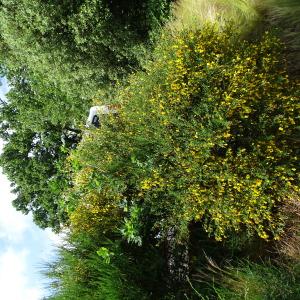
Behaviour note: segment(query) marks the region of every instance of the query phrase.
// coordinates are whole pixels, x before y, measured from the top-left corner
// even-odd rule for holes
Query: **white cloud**
[[[18,251],[10,248],[0,255],[0,281],[1,285],[0,294],[0,299],[11,300],[36,300],[40,299],[43,295],[43,291],[38,287],[30,287],[30,284],[28,283],[26,271],[26,261],[28,258],[28,252],[24,250]]]
[[[0,240],[5,239],[6,241],[17,242],[21,240],[25,231],[30,227],[32,221],[30,215],[26,216],[19,212],[14,209],[11,202],[15,197],[15,195],[11,194],[11,190],[10,183],[7,179],[2,173],[2,169],[0,167],[0,229]],[[0,154],[3,146],[3,143],[0,139]]]
[[[45,231],[46,234],[48,239],[50,240],[53,245],[54,246],[58,246],[63,245],[64,241],[65,238],[68,232],[67,228],[58,234],[54,233],[51,229],[47,228]]]
[[[57,253],[57,251],[58,247],[63,245],[64,243],[65,232],[62,232],[58,234],[54,233],[51,229],[48,228],[43,231],[44,240],[42,252],[39,253],[40,260],[44,262],[50,262],[55,260]]]
[[[9,84],[7,80],[7,79],[2,77],[1,79],[0,77],[0,81],[2,85],[0,87],[0,98],[5,99],[6,99],[5,95],[9,90],[10,89]]]
[[[12,206],[11,202],[14,198],[14,195],[10,194],[10,184],[6,177],[1,173],[0,174],[0,188],[1,186],[0,195],[0,239],[4,239],[8,241],[17,242],[21,240],[24,232],[30,227],[31,218],[22,214],[22,213],[15,210]],[[0,171],[1,172],[1,167]]]

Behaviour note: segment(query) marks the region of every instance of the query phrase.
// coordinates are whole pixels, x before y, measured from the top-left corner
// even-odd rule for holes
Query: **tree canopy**
[[[14,203],[16,208],[26,213],[32,211],[37,224],[43,227],[49,226],[57,229],[66,219],[62,201],[62,191],[70,184],[62,167],[70,149],[74,148],[80,139],[80,125],[84,121],[89,107],[93,100],[103,96],[107,104],[111,99],[110,92],[118,80],[122,81],[129,73],[142,67],[143,61],[153,44],[153,33],[167,18],[171,0],[152,1],[122,1],[88,0],[75,1],[3,0],[0,4],[0,62],[2,76],[6,76],[10,82],[11,90],[7,97],[8,101],[2,101],[0,109],[1,123],[1,136],[6,142],[1,159],[1,165],[13,184],[17,197]]]
[[[0,110],[1,122],[0,136],[5,142],[0,161],[4,171],[12,183],[15,192],[17,197],[13,203],[15,207],[25,213],[32,212],[35,222],[42,227],[52,227],[57,230],[66,219],[66,215],[62,208],[61,201],[61,194],[63,190],[69,183],[67,178],[62,169],[63,164],[69,150],[75,147],[80,138],[80,131],[74,128],[71,119],[66,110],[62,110],[62,114],[58,116],[51,109],[53,102],[54,95],[49,91],[43,95],[35,92],[28,80],[23,77],[15,77],[10,91],[7,95],[7,100],[1,100]],[[64,115],[64,111],[66,117],[62,123],[59,118]]]

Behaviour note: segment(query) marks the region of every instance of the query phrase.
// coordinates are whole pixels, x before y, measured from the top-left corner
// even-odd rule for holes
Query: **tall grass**
[[[172,12],[172,17],[166,26],[168,30],[174,33],[183,30],[189,30],[201,27],[208,22],[212,22],[218,24],[221,28],[229,20],[237,25],[240,29],[241,33],[251,34],[256,37],[265,30],[277,31],[278,36],[283,40],[286,45],[285,54],[287,58],[289,73],[295,77],[300,77],[300,0],[181,0],[174,4]]]
[[[265,21],[266,27],[277,29],[279,35],[286,45],[285,53],[287,58],[288,68],[291,75],[298,78],[300,77],[300,0],[263,0],[258,8]]]
[[[289,270],[283,267],[277,266],[268,261],[258,263],[249,261],[247,260],[235,262],[235,265],[228,265],[224,267],[220,267],[212,260],[208,257],[208,263],[207,267],[194,277],[195,287],[198,282],[207,284],[210,290],[208,291],[209,299],[228,300],[296,300],[300,299],[299,275],[299,271],[290,272]]]
[[[288,263],[293,268],[300,266],[300,199],[298,195],[292,194],[290,198],[286,200],[282,208],[286,221],[285,231],[280,240],[276,243],[275,247],[280,257],[284,263]]]
[[[223,26],[228,19],[233,20],[239,24],[248,24],[254,22],[259,16],[255,8],[257,0],[251,0],[247,1],[243,0],[181,0],[174,5],[173,10],[173,17],[167,26],[172,30],[178,30],[196,28],[208,22],[215,22]]]
[[[97,250],[102,243],[98,240],[84,234],[80,234],[75,237],[71,235],[67,236],[65,244],[58,249],[56,261],[48,264],[44,267],[43,273],[51,282],[49,288],[52,294],[46,300],[119,300],[146,299],[146,296],[137,285],[133,283],[132,279],[138,272],[135,266],[131,264],[130,259],[121,253],[117,244],[110,246],[114,249],[112,261],[106,262],[101,256],[97,255]]]

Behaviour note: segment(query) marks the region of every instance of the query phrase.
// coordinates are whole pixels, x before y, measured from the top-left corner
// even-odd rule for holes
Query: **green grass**
[[[252,262],[248,260],[238,261],[236,260],[231,263],[235,265],[229,265],[222,267],[218,266],[212,259],[208,258],[208,265],[195,276],[192,284],[196,294],[200,297],[196,299],[206,299],[201,292],[206,291],[207,299],[230,300],[295,300],[300,299],[299,276],[299,270],[289,270],[284,267],[273,264],[269,261],[262,262]]]
[[[129,279],[137,273],[136,268],[130,263],[130,259],[120,253],[118,246],[110,244],[115,252],[113,258],[108,262],[96,253],[100,246],[102,241],[97,238],[82,233],[75,236],[71,234],[66,235],[65,244],[58,249],[56,261],[48,264],[44,267],[43,273],[51,282],[49,289],[52,294],[46,300],[120,300],[147,299],[145,294]]]
[[[223,287],[217,290],[221,296],[220,299],[237,300],[243,299],[246,300],[276,300],[274,299],[283,300],[295,300],[300,298],[300,289],[297,280],[300,280],[295,275],[282,268],[276,267],[269,263],[259,264],[246,262],[240,267],[229,269],[228,275],[225,275],[223,279]]]

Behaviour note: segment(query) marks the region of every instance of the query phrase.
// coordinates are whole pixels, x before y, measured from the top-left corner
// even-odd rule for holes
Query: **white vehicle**
[[[101,116],[111,114],[115,114],[119,111],[117,111],[118,105],[103,105],[99,106],[94,106],[90,108],[90,110],[88,118],[86,123],[86,127],[90,127],[95,126],[93,127],[99,128],[101,124]]]

